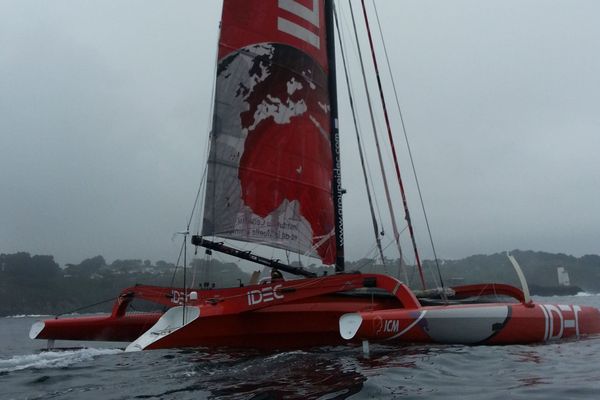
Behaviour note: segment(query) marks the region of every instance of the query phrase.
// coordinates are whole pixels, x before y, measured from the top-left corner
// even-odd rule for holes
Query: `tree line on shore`
[[[25,252],[10,254],[0,254],[0,316],[23,314],[54,314],[70,312],[92,304],[79,312],[104,312],[109,311],[113,301],[123,288],[139,284],[181,287],[183,280],[183,267],[163,261],[154,262],[139,259],[116,260],[109,264],[102,256],[86,259],[78,264],[69,264],[61,268],[51,255],[31,255]],[[580,257],[542,252],[516,250],[510,253],[517,258],[529,283],[541,286],[558,286],[557,267],[563,267],[569,274],[571,283],[589,292],[600,292],[600,255],[588,255]],[[446,286],[486,282],[497,282],[519,285],[516,275],[504,252],[490,255],[476,255],[458,260],[441,260],[437,262]],[[197,258],[190,262],[186,274],[186,284],[199,289],[210,287],[231,287],[249,282],[251,274],[243,271],[236,263],[219,261],[213,258]],[[386,273],[405,280],[398,260],[386,260],[383,264],[364,259],[347,263],[346,270],[351,271]],[[423,263],[427,287],[438,286],[436,262],[428,260]],[[410,287],[421,288],[421,283],[417,269],[413,266],[404,266]],[[321,275],[330,271],[326,268],[314,266],[307,267]]]

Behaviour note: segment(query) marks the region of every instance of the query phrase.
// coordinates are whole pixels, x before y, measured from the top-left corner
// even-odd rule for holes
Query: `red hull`
[[[63,340],[104,341],[115,341],[130,342],[136,339],[154,325],[158,320],[162,314],[158,313],[134,314],[120,317],[108,316],[80,317],[74,318],[52,319],[41,322],[37,322],[32,328],[31,334],[32,338],[54,340],[58,339]]]
[[[184,347],[209,346],[244,348],[245,347],[266,349],[303,348],[325,345],[337,345],[345,342],[339,334],[338,321],[343,314],[357,310],[383,309],[391,306],[394,302],[380,300],[374,303],[369,299],[343,299],[334,297],[323,296],[301,303],[273,306],[255,312],[199,318],[184,327],[147,347],[149,349]]]
[[[388,310],[348,314],[341,318],[340,329],[347,340],[365,340],[389,342],[406,342],[464,344],[486,344],[490,345],[507,344],[525,344],[543,342],[600,333],[600,312],[597,308],[573,305],[491,303],[449,306],[424,307],[416,312],[403,310]]]
[[[519,302],[505,303],[422,306],[410,290],[394,278],[380,275],[347,274],[328,277],[282,282],[238,288],[200,291],[187,293],[186,307],[182,307],[184,293],[180,290],[146,286],[131,287],[122,293],[109,317],[86,317],[48,320],[32,327],[31,337],[39,339],[134,341],[131,349],[148,349],[213,346],[265,348],[301,348],[323,345],[335,345],[364,340],[394,342],[489,344],[529,343],[600,333],[600,312],[592,307],[557,305],[526,304],[521,291],[511,286],[488,284],[455,288],[457,299],[480,295],[503,294],[515,298]],[[141,298],[171,307],[166,314],[125,314],[126,307],[133,298]],[[347,294],[363,287],[384,289],[388,295]]]

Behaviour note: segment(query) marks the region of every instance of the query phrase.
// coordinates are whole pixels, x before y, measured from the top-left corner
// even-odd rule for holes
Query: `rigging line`
[[[174,288],[174,282],[176,275],[177,270],[179,266],[183,252],[185,244],[185,243],[186,242],[182,243],[182,247],[180,249],[179,255],[173,273],[170,284],[169,288]]]
[[[398,258],[398,264],[397,277],[400,281],[400,275],[403,271],[405,274],[405,276],[407,280],[404,283],[409,287],[408,274],[406,270],[406,265],[407,264],[403,263],[403,258]],[[384,246],[384,251],[393,244],[394,244],[394,240],[390,240],[387,245]],[[387,266],[386,268],[386,274],[387,272]],[[393,262],[392,265],[394,264]]]
[[[209,133],[208,138],[205,142],[204,147],[204,160],[208,160],[210,149],[210,144],[212,135],[212,131],[211,127],[212,123],[212,117],[214,114],[214,108],[216,88],[216,79],[218,63],[218,45],[217,43],[214,56],[214,63],[211,87],[211,95],[207,126],[206,131]],[[203,171],[194,202],[187,224],[187,231],[189,232],[197,207],[201,211],[204,205],[204,195],[199,203],[199,200],[204,189],[208,170],[208,163],[204,163],[204,167]],[[198,224],[196,232],[200,231],[201,218],[198,218]]]
[[[373,5],[380,35],[383,47],[387,66],[398,111],[404,136],[415,181],[418,193],[425,222],[429,237],[441,287],[444,288],[444,284],[438,259],[428,219],[420,185],[417,174],[405,123],[396,87],[391,68],[391,64],[389,58],[384,38],[377,7],[375,1],[373,1]]]
[[[431,266],[429,269],[430,270],[430,274],[434,283],[437,285],[439,284],[440,285],[438,286],[443,288],[443,282],[438,282],[438,275],[437,277],[434,270]],[[446,300],[448,299],[444,299],[442,300]],[[438,272],[439,274],[439,271]]]
[[[375,206],[377,213],[379,224],[381,227],[381,235],[384,236],[385,229],[381,212],[381,209],[375,189],[371,166],[368,157],[365,160],[366,169],[368,174],[371,193],[372,193]],[[339,14],[341,18],[337,18],[339,22],[344,22],[346,31],[352,31],[349,27],[348,18],[344,14],[343,7],[339,7]],[[341,41],[348,44],[348,41],[345,37],[344,30],[338,27],[338,33]],[[350,83],[348,86],[349,90],[352,94],[354,96],[352,77],[350,74],[346,73],[347,78]],[[353,116],[355,116],[359,127],[361,126],[359,114],[354,113]],[[362,132],[360,128],[357,133],[362,139]],[[352,46],[351,48],[357,57],[356,48]],[[349,59],[346,55],[345,60]]]
[[[216,99],[216,88],[218,65],[219,46],[221,45],[222,33],[222,21],[219,22],[219,38],[217,41],[214,58],[213,82],[209,120],[210,127],[209,132],[208,144],[206,147],[206,168],[207,182],[209,181],[208,176],[208,170],[212,172],[211,176],[214,183],[216,180],[216,173],[214,165],[217,161],[215,159],[211,160],[211,150],[218,145],[215,139],[213,143],[214,135],[214,130],[216,117],[214,111]],[[206,199],[210,194],[212,198],[210,203],[212,206],[209,211],[210,215],[213,220],[213,224],[216,214],[216,204],[217,199],[216,191],[213,184],[212,194],[208,192],[208,182],[205,189],[205,195],[202,200],[206,203]],[[199,228],[202,223],[201,220],[204,218],[199,218]],[[224,6],[224,2],[221,3],[222,10]],[[214,167],[210,168],[211,161]],[[215,148],[215,158],[217,152]]]
[[[55,315],[53,319],[58,319],[58,317],[63,315],[70,314],[83,310],[91,308],[98,305],[106,303],[115,301],[115,297],[111,297],[111,298],[100,301],[99,302],[84,306],[68,311],[63,312]]]
[[[398,162],[388,114],[381,81],[373,42],[369,24],[364,0],[361,0],[361,3],[368,37],[371,50],[371,54],[376,76],[380,97],[382,103],[384,116],[386,124],[389,142],[393,156],[394,165],[401,194],[405,214],[405,218],[409,227],[409,231],[417,264],[421,278],[423,289],[426,289],[425,281],[423,275],[422,268],[417,248],[416,241],[408,207],[406,196]]]
[[[365,159],[366,168],[369,178],[370,189],[372,192],[381,230],[380,235],[384,237],[386,228],[384,224],[380,205],[375,187],[372,169],[368,158]],[[344,7],[339,7],[341,19],[344,23],[344,27],[346,31],[353,31],[349,27],[348,17],[344,14]],[[354,96],[352,76],[348,73],[347,75],[350,82],[349,88]],[[347,43],[348,41],[345,37],[344,29],[342,29],[341,34],[342,40]],[[352,52],[355,56],[359,55],[355,46],[351,46]],[[399,274],[406,268],[406,264],[402,264],[402,267],[397,270]],[[393,240],[383,247],[384,252],[393,242]],[[360,129],[356,132],[362,139],[362,132]],[[356,118],[360,127],[360,117],[357,113]],[[401,251],[399,260],[404,261],[402,253]],[[406,228],[405,226],[399,233],[400,236]],[[386,156],[390,157],[387,153]]]
[[[208,133],[208,139],[205,143],[204,148],[204,160],[208,161],[210,154],[211,141],[213,136],[213,123],[216,92],[216,86],[218,66],[218,42],[215,48],[211,89],[211,95],[209,111],[209,116],[206,129]],[[197,196],[195,206],[201,193],[204,182],[207,178],[208,170],[208,162],[205,163],[200,185]],[[204,205],[204,195],[201,200],[200,209],[201,213]],[[198,233],[200,224],[201,218],[198,218]],[[190,217],[190,221],[192,220],[194,210]],[[188,225],[188,232],[189,230],[189,223]]]
[[[183,280],[183,289],[184,293],[183,300],[182,326],[186,324],[186,317],[187,295],[187,288],[186,284],[187,272],[187,237],[190,232],[186,232],[183,236],[183,269],[184,273]]]
[[[365,260],[363,263],[358,265],[355,269],[358,270],[362,270],[364,267],[372,265],[372,259],[371,255],[376,249],[375,247],[371,247],[371,249],[366,253],[362,259]]]
[[[190,288],[194,288],[196,285],[196,278],[200,279],[198,270],[199,268],[198,264],[201,259],[195,258],[191,264],[192,276],[192,281],[189,286]]]
[[[350,28],[351,26],[347,16],[344,11],[344,6],[343,8],[341,5],[337,8],[339,9],[339,13],[341,17],[341,21],[345,24],[345,30],[349,32],[351,32],[353,29]],[[351,50],[355,57],[358,57],[358,53],[356,47],[353,46],[349,48],[349,52]],[[344,30],[342,30],[342,35],[344,32]]]
[[[369,182],[366,169],[362,143],[360,137],[353,96],[351,92],[351,88],[349,79],[345,53],[339,26],[336,9],[334,6],[335,25],[337,32],[344,69],[345,77],[348,90],[349,102],[352,114],[359,151],[360,160],[363,174],[372,221],[376,244],[379,251],[382,263],[385,267],[385,260],[380,238],[378,225],[375,213],[370,189],[369,188]]]
[[[189,232],[190,228],[195,212],[197,206],[198,206],[200,195],[201,197],[201,192],[204,186],[204,182],[206,175],[206,169],[205,167],[205,171],[202,175],[201,179],[195,198],[191,212],[186,226],[186,230]]]
[[[357,29],[356,23],[352,6],[349,0],[348,2],[352,18],[353,28],[359,56],[363,82],[365,89],[371,122],[381,172],[388,206],[393,229],[394,236],[397,246],[397,250],[402,258],[402,252],[400,244],[399,236],[394,209],[393,208],[392,202],[384,166],[374,116],[373,108],[367,81],[364,64],[360,48],[360,44]],[[406,281],[408,277],[404,269],[404,277]]]
[[[371,168],[370,167],[368,159],[366,161],[367,171],[369,176],[371,187],[373,194],[375,205],[380,223],[382,229],[381,234],[383,235],[385,231],[382,214],[381,215],[381,211],[375,190],[374,181]]]

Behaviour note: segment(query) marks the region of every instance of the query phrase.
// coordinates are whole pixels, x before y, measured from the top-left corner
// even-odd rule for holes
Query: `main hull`
[[[348,274],[329,277],[282,282],[238,288],[189,292],[146,286],[130,288],[121,294],[110,316],[56,319],[37,323],[32,328],[30,336],[37,339],[62,340],[108,340],[132,342],[128,350],[194,347],[217,347],[283,349],[373,341],[392,343],[519,344],[535,343],[600,333],[600,312],[596,308],[574,305],[525,303],[521,291],[510,286],[489,284],[456,288],[452,301],[424,307],[410,290],[396,279],[381,275]],[[171,307],[163,314],[126,314],[128,302],[138,297]],[[499,293],[513,297],[514,301],[479,304],[460,304],[460,300]]]

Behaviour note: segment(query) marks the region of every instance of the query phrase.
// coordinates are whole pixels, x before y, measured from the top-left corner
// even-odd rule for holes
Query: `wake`
[[[124,351],[120,349],[107,349],[83,348],[83,349],[60,351],[48,351],[37,354],[25,355],[20,355],[14,356],[8,359],[0,359],[0,374],[28,369],[63,368],[75,364],[90,360],[98,356],[119,354]]]

